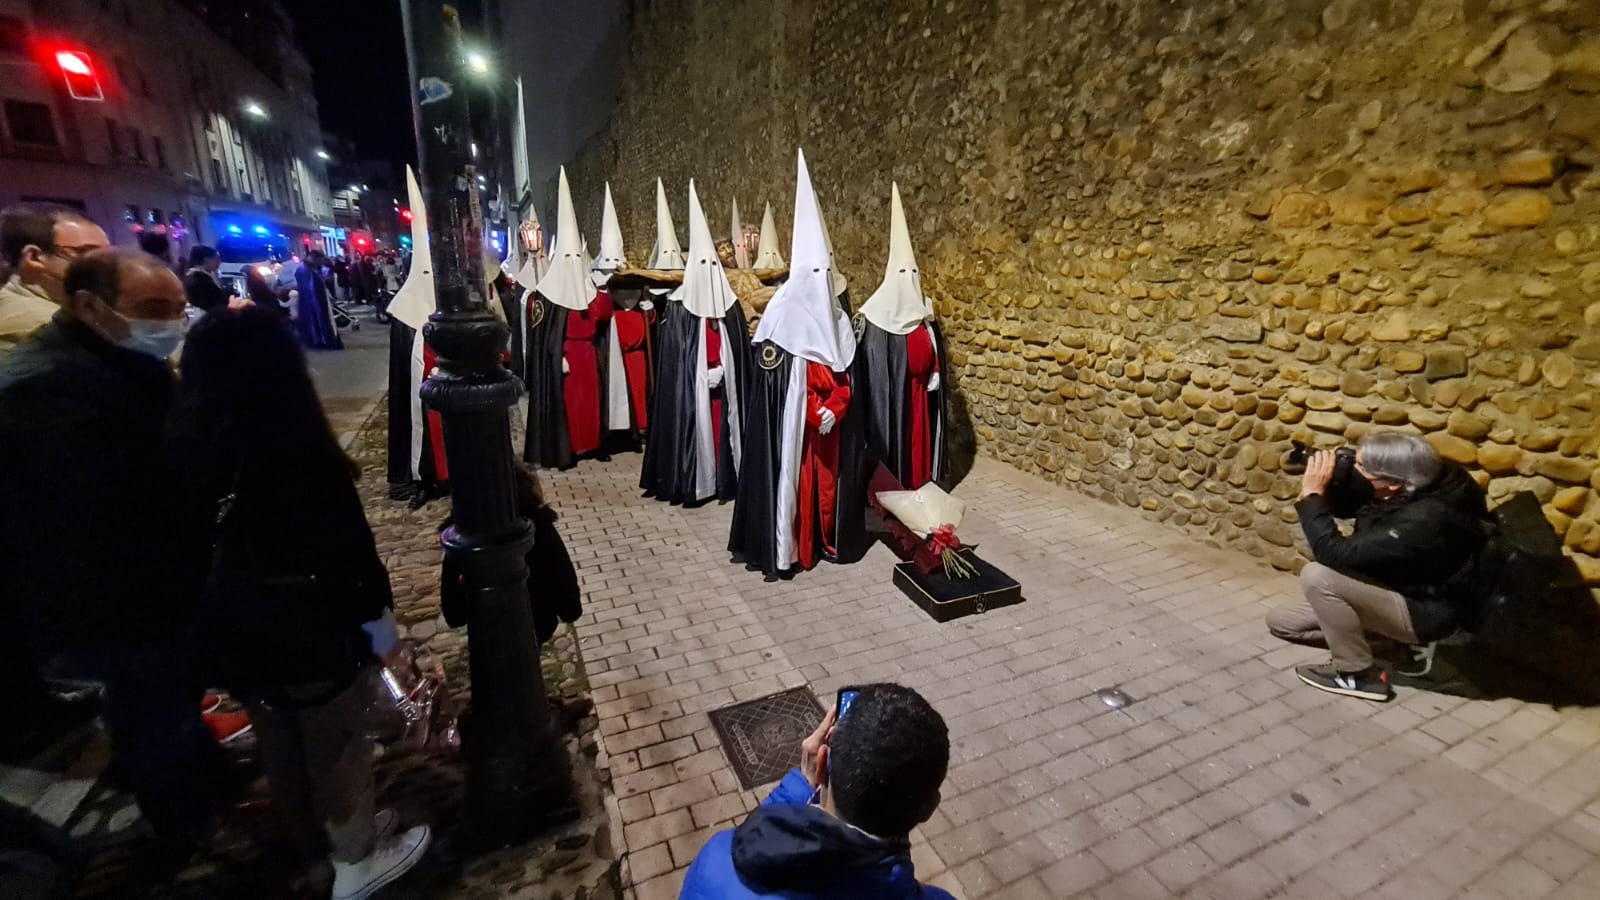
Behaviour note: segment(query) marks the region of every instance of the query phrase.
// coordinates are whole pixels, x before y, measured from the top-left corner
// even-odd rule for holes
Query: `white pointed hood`
[[[689,188],[689,229],[690,243],[682,287],[673,293],[672,298],[682,303],[687,311],[702,318],[721,318],[737,299],[716,252],[715,243],[692,179]]]
[[[784,269],[786,264],[780,254],[777,234],[772,207],[769,202],[765,208],[760,234],[757,258],[752,266],[757,269]]]
[[[623,236],[608,182],[605,187],[601,243],[598,257],[593,262],[593,269],[609,274],[627,267],[623,243]]]
[[[657,234],[649,268],[661,270],[680,270],[684,268],[685,256],[679,243],[662,181],[658,177],[657,184]]]
[[[743,239],[742,228],[736,197],[732,202],[731,226],[730,231],[736,266],[741,269],[750,269],[749,253]],[[691,245],[693,240],[691,235]]]
[[[420,331],[430,315],[436,310],[436,298],[428,231],[428,215],[415,173],[411,167],[406,166],[408,201],[413,214],[411,225],[412,247],[412,260],[408,277],[389,305],[388,312],[408,327]]]
[[[884,280],[877,290],[861,307],[860,312],[869,321],[886,332],[899,335],[911,333],[933,314],[922,289],[922,284],[897,183],[892,188],[890,247]]]
[[[845,277],[838,269],[834,261],[835,257],[834,250],[830,235],[819,205],[818,216],[832,272],[831,279],[832,289],[835,296],[843,295],[847,289],[847,283]]]
[[[595,290],[584,262],[584,244],[578,225],[566,174],[563,166],[560,171],[556,241],[548,270],[537,285],[537,292],[556,305],[573,310],[586,310],[595,296]]]
[[[789,280],[776,292],[761,318],[754,340],[758,342],[770,340],[792,354],[827,366],[836,372],[846,370],[852,361],[855,349],[855,337],[849,318],[835,300],[832,266],[820,210],[804,157],[801,151],[798,156],[798,171]]]

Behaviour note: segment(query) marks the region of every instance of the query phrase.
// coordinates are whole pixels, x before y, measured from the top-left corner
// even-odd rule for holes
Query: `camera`
[[[1331,451],[1334,455],[1334,468],[1325,491],[1325,495],[1332,507],[1335,515],[1342,518],[1351,516],[1358,509],[1373,499],[1372,485],[1355,470],[1356,449],[1346,446],[1341,446]],[[1282,468],[1288,474],[1299,475],[1304,473],[1312,455],[1320,451],[1298,441],[1294,441],[1291,449],[1284,457]]]

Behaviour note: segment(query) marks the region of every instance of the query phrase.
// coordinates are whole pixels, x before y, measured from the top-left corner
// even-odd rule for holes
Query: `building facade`
[[[333,231],[333,213],[309,64],[293,45],[289,20],[276,0],[247,0],[236,5],[207,4],[193,0],[0,0],[0,205],[29,200],[60,202],[80,209],[106,228],[114,243],[132,244],[143,229],[166,228],[180,253],[198,242],[225,247],[225,255],[263,258],[330,244]]]

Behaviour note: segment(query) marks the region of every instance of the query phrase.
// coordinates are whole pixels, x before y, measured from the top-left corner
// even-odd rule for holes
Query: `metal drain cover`
[[[727,757],[744,789],[748,790],[777,780],[799,763],[799,745],[824,718],[824,711],[809,689],[804,686],[710,712],[709,716]]]

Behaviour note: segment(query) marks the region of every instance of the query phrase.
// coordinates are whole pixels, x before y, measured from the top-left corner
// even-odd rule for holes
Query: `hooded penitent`
[[[388,306],[391,320],[389,387],[388,481],[396,498],[420,490],[437,495],[448,478],[439,414],[422,410],[420,385],[434,364],[433,350],[425,345],[421,329],[437,307],[428,230],[428,216],[415,174],[408,165],[406,172],[409,204],[413,214],[411,225],[412,259],[409,275]]]
[[[649,268],[661,270],[683,270],[685,257],[677,238],[663,182],[658,177],[657,184],[657,230],[655,243],[649,263]]]
[[[741,269],[750,269],[750,262],[748,249],[745,244],[741,222],[736,197],[732,202],[730,235],[735,257],[735,265]],[[694,241],[691,234],[691,246]]]
[[[799,155],[790,276],[768,304],[751,347],[756,364],[746,398],[747,414],[741,473],[729,545],[734,557],[774,578],[797,564],[808,569],[822,556],[837,560],[854,557],[862,548],[861,495],[855,483],[860,474],[848,372],[856,347],[849,320],[836,302],[831,259],[814,190],[803,154]]]
[[[755,269],[784,269],[785,263],[779,251],[779,245],[772,207],[769,202],[765,208],[760,234],[757,257],[753,264]]]
[[[851,375],[855,402],[860,405],[869,454],[886,465],[908,491],[942,477],[945,458],[942,378],[944,345],[922,285],[897,184],[892,189],[890,249],[883,282],[858,313],[859,343]]]
[[[627,432],[636,436],[648,428],[649,384],[652,370],[651,329],[654,319],[653,305],[647,300],[629,308],[618,305],[607,286],[612,275],[627,267],[622,232],[608,183],[605,188],[601,243],[599,255],[590,266],[591,278],[604,296],[613,301],[606,364],[606,430]]]
[[[527,382],[529,401],[524,459],[533,464],[550,467],[568,467],[584,454],[594,453],[602,448],[605,372],[611,308],[608,296],[598,295],[589,275],[568,182],[563,168],[559,178],[558,229],[550,267],[528,303]]]
[[[742,455],[742,393],[750,375],[749,342],[742,311],[715,251],[715,243],[692,180],[689,195],[690,243],[683,284],[674,294],[658,332],[659,381],[640,483],[647,494],[674,503],[696,503],[712,498],[733,499]]]

